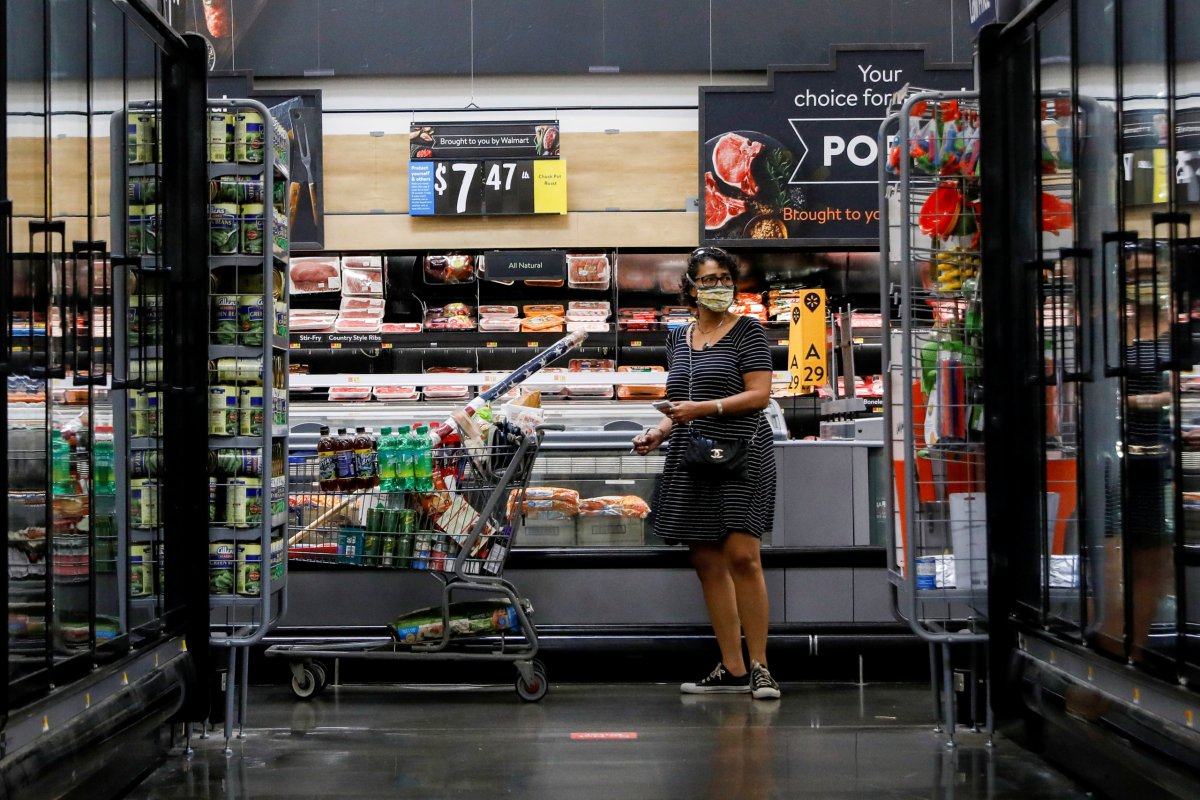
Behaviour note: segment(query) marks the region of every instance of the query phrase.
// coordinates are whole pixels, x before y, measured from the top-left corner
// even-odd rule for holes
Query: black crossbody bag
[[[682,467],[696,479],[717,482],[744,474],[747,466],[750,441],[744,437],[714,437],[701,434],[689,424],[689,437],[681,459]],[[690,328],[685,338],[689,362],[689,401],[692,400],[692,383],[694,379],[691,333]]]

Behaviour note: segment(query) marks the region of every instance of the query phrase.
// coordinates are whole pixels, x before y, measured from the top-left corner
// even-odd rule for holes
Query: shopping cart
[[[293,692],[300,698],[310,698],[326,686],[325,659],[397,660],[426,658],[509,661],[517,668],[516,691],[523,700],[538,701],[548,689],[545,666],[535,659],[539,641],[531,619],[532,607],[502,575],[523,512],[526,486],[545,430],[562,430],[562,426],[541,426],[528,435],[512,427],[495,429],[487,445],[465,446],[452,441],[433,449],[431,488],[401,490],[388,486],[335,488],[327,477],[323,488],[316,457],[306,458],[291,466],[289,559],[338,564],[369,569],[421,570],[442,583],[440,609],[400,618],[391,627],[391,636],[330,643],[277,644],[269,648],[266,655],[290,660]],[[452,604],[453,595],[468,592],[496,599],[490,603]]]

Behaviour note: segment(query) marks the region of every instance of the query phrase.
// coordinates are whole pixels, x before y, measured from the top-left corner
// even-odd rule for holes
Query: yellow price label
[[[567,214],[567,167],[565,159],[556,160],[534,160],[533,167],[534,213],[539,214]]]
[[[793,306],[790,321],[788,343],[788,364],[789,380],[787,393],[792,396],[826,383],[828,376],[827,361],[826,294],[824,289],[806,289],[800,303]]]

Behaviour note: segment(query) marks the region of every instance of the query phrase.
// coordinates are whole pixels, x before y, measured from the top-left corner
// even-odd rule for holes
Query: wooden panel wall
[[[650,132],[646,133],[569,133],[564,136],[563,157],[568,161],[568,215],[473,218],[412,218],[408,216],[407,138],[399,134],[326,136],[324,142],[324,179],[327,250],[524,247],[691,247],[698,241],[698,212],[685,210],[688,198],[697,195],[697,134],[686,132]],[[52,169],[56,215],[85,216],[86,142],[80,138],[52,141]],[[38,215],[42,210],[43,151],[41,138],[9,139],[11,190],[17,215]],[[94,143],[95,213],[107,218],[109,202],[109,158],[107,138]]]

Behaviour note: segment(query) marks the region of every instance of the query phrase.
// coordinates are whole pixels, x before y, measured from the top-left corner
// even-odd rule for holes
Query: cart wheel
[[[317,682],[315,693],[321,693],[326,687],[328,682],[326,669],[320,662],[314,661],[307,665],[312,672]]]
[[[534,678],[531,683],[526,683],[523,677],[519,675],[516,682],[516,690],[521,699],[531,703],[541,700],[546,694],[548,690],[548,683],[545,668],[539,661],[533,661]]]
[[[301,699],[310,699],[318,690],[318,680],[311,664],[303,667],[301,672],[303,679],[299,680],[293,675],[291,683],[291,687],[295,695]]]

